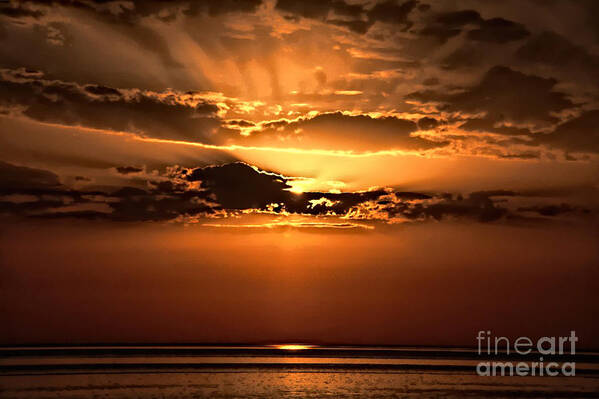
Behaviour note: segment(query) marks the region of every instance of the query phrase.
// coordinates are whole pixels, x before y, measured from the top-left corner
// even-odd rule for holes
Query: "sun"
[[[303,178],[299,179],[294,179],[287,181],[289,188],[285,189],[288,191],[298,195],[303,193],[306,191],[305,189],[307,185],[311,183],[313,179],[306,178]]]
[[[303,193],[304,191],[303,192],[302,188],[298,187],[294,187],[294,188],[287,190],[295,194],[299,194],[298,195]]]

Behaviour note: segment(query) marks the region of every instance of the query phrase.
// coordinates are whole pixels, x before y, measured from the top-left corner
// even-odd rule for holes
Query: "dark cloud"
[[[462,10],[460,11],[456,11],[441,13],[434,16],[431,20],[419,33],[425,36],[431,36],[436,38],[443,42],[447,41],[448,39],[458,35],[461,33],[463,27],[467,25],[479,25],[483,20],[478,12],[473,10]]]
[[[415,0],[402,1],[398,0],[388,0],[376,3],[368,9],[362,4],[350,3],[343,0],[309,0],[305,1],[285,0],[278,0],[276,8],[292,18],[300,17],[321,20],[331,24],[345,27],[357,33],[363,34],[367,32],[374,23],[378,22],[391,24],[399,26],[401,30],[405,31],[412,27],[413,23],[409,18],[411,12],[416,9],[419,2]],[[425,5],[418,10],[427,11]]]
[[[50,209],[72,204],[81,200],[80,194],[61,184],[58,176],[50,171],[14,165],[0,161],[0,215],[21,215],[26,216],[32,213],[45,211]]]
[[[439,125],[439,121],[433,118],[428,117],[424,117],[424,118],[419,119],[417,123],[420,130],[428,130],[433,129]]]
[[[593,110],[584,113],[578,117],[559,125],[553,132],[546,134],[538,134],[534,136],[536,144],[542,144],[572,152],[587,153],[599,153],[599,110]]]
[[[574,44],[566,38],[554,32],[546,31],[538,35],[532,37],[516,51],[515,55],[517,59],[528,63],[537,64],[542,64],[557,72],[563,71],[562,74],[565,79],[576,80],[586,76],[588,82],[595,85],[599,84],[599,57],[592,55],[582,46]]]
[[[218,106],[201,100],[190,103],[177,97],[183,94],[173,93],[154,93],[137,90],[121,90],[104,86],[92,85],[81,86],[76,83],[42,79],[39,73],[22,70],[0,70],[0,105],[20,109],[25,116],[38,121],[137,133],[143,136],[182,140],[205,141],[212,131],[221,125],[217,116]]]
[[[62,186],[57,175],[48,171],[21,166],[17,166],[4,162],[0,161],[0,191],[7,193],[18,192],[30,190],[45,189],[53,190]]]
[[[256,124],[254,122],[245,120],[227,120],[226,122],[227,126],[247,127],[254,127]]]
[[[517,50],[516,54],[520,59],[533,62],[554,65],[558,63],[566,63],[575,62],[588,63],[592,62],[592,58],[583,47],[572,44],[569,40],[558,34],[550,31],[546,31],[533,37],[529,40]]]
[[[139,173],[143,171],[143,168],[132,166],[118,166],[120,167],[116,167],[116,171],[121,174],[125,175]]]
[[[465,30],[467,31],[466,37],[470,40],[491,43],[497,43],[501,44],[522,39],[528,36],[530,33],[524,25],[502,18],[483,19],[477,10],[461,10],[436,14],[419,33],[425,36],[431,36],[437,38],[440,42],[445,42],[449,39],[458,35]]]
[[[230,209],[243,209],[254,208],[263,209],[270,203],[288,202],[293,194],[288,191],[291,187],[284,178],[278,175],[256,170],[245,163],[233,163],[220,166],[213,166],[183,171],[182,177],[190,181],[200,181],[202,187],[215,195],[216,201],[224,207]]]
[[[126,186],[113,189],[106,188],[102,189],[76,190],[60,183],[58,178],[53,172],[16,166],[0,161],[0,215],[19,216],[42,218],[62,218],[66,217],[90,219],[101,219],[119,221],[162,221],[174,219],[183,215],[211,214],[219,207],[207,199],[208,192],[198,191],[175,182],[165,186],[151,181],[146,182],[148,189]]]
[[[186,0],[172,0],[168,1],[158,0],[131,0],[125,4],[119,0],[24,0],[17,3],[11,2],[9,6],[1,7],[7,14],[23,14],[23,16],[34,16],[39,17],[52,8],[61,7],[94,13],[112,22],[131,24],[145,17],[155,17],[167,22],[175,19],[177,15],[195,16],[199,14],[218,15],[234,12],[254,12],[262,2],[261,0],[204,0],[200,1]]]
[[[498,220],[507,214],[507,210],[495,204],[492,200],[487,197],[473,197],[471,196],[467,199],[451,199],[430,205],[422,210],[422,214],[437,220],[441,220],[448,217],[461,218],[469,218],[477,220],[481,222],[490,222]]]
[[[538,206],[522,207],[518,208],[518,212],[530,212],[537,213],[542,216],[546,216],[551,217],[558,216],[563,214],[580,213],[586,213],[591,212],[587,209],[573,206],[565,203],[562,203],[558,205],[546,205]]]
[[[358,33],[365,33],[372,24],[362,19],[365,10],[362,4],[349,4],[342,0],[308,0],[304,1],[284,0],[278,0],[275,8],[284,13],[287,18],[296,19],[300,17],[321,20],[335,25],[347,27],[349,29]]]
[[[487,123],[506,123],[525,124],[542,127],[559,122],[552,114],[574,106],[565,94],[554,90],[557,80],[524,74],[504,66],[495,66],[489,70],[478,84],[455,94],[427,91],[412,93],[406,98],[426,102],[440,102],[444,104],[443,109],[447,111],[471,114],[482,113],[486,114]]]
[[[122,189],[114,193],[120,200],[115,202],[109,203],[114,212],[109,216],[111,220],[122,221],[153,221],[172,220],[182,216],[212,215],[219,207],[215,204],[206,199],[205,193],[193,190],[174,192],[163,190],[164,186],[156,186],[156,188],[147,192],[134,188],[127,190]]]
[[[479,28],[468,31],[467,37],[472,40],[476,41],[500,43],[505,43],[522,39],[530,35],[530,32],[521,24],[501,18],[494,18],[481,21]]]
[[[502,219],[511,214],[509,209],[500,205],[503,200],[494,197],[506,197],[518,195],[514,192],[503,190],[487,191],[473,192],[466,198],[448,193],[434,196],[414,193],[388,193],[376,200],[365,203],[358,204],[348,213],[363,219],[402,220],[417,221],[454,219],[475,220],[481,222],[493,222]]]
[[[503,153],[496,155],[501,159],[518,159],[522,160],[539,159],[541,158],[541,153],[538,151],[525,151],[521,152]]]
[[[325,22],[344,27],[361,34],[365,33],[377,22],[393,25],[404,31],[409,31],[422,16],[417,13],[429,13],[431,6],[427,4],[423,4],[416,0],[387,0],[375,2],[371,7],[366,4],[349,3],[342,0],[312,0],[306,1],[278,0],[276,8],[291,18],[301,17],[321,20]],[[498,43],[502,44],[524,38],[529,35],[529,31],[521,24],[500,17],[487,19],[482,18],[477,10],[459,10],[455,11],[433,13],[425,17],[424,27],[417,32],[424,36],[432,36],[443,42],[467,29],[467,37],[474,41]]]
[[[28,17],[37,19],[44,15],[43,11],[28,8],[23,6],[23,4],[13,2],[4,4],[4,2],[0,2],[0,15],[5,16],[11,18],[19,19]]]
[[[287,0],[278,0],[276,4],[276,8],[284,12],[300,16],[305,18],[320,19],[326,19],[332,11],[339,16],[359,17],[364,11],[363,6],[358,4],[349,4],[342,0],[307,0],[303,1]]]
[[[485,191],[473,192],[466,199],[459,195],[456,197],[448,196],[439,201],[423,207],[416,207],[406,214],[411,218],[420,217],[433,218],[437,220],[441,220],[448,217],[474,219],[483,222],[490,222],[495,221],[503,217],[508,213],[507,209],[500,206],[493,200],[493,197],[515,196],[515,192],[504,190],[497,190],[493,191]]]
[[[404,200],[426,200],[434,198],[431,195],[419,193],[409,192],[395,192],[394,194],[396,198],[398,198]]]
[[[110,95],[114,96],[119,97],[121,96],[121,92],[118,90],[113,88],[100,85],[86,85],[84,88],[85,91],[91,94],[99,96],[106,96]]]
[[[382,22],[397,25],[403,30],[407,30],[413,26],[413,22],[409,20],[410,13],[415,9],[419,2],[415,0],[410,0],[401,2],[396,0],[389,0],[377,3],[368,12],[368,18],[371,23],[378,22]]]

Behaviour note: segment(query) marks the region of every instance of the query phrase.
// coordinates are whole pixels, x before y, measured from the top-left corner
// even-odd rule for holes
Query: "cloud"
[[[358,33],[365,33],[371,24],[361,18],[365,11],[363,5],[359,4],[349,4],[342,0],[308,0],[299,2],[292,0],[277,0],[276,9],[284,13],[290,19],[298,19],[299,17],[320,20],[339,26],[344,26]]]
[[[148,189],[125,186],[111,190],[107,188],[99,189],[74,189],[60,183],[57,175],[49,171],[17,166],[0,161],[0,215],[45,218],[63,218],[67,217],[89,219],[98,219],[118,221],[162,221],[171,220],[183,215],[213,214],[217,206],[206,198],[208,193],[191,189],[182,184],[173,190],[174,184],[162,185],[147,180]]]
[[[409,18],[411,12],[418,7],[419,2],[415,0],[400,1],[396,0],[389,0],[378,2],[370,7],[365,4],[346,2],[342,0],[309,0],[305,1],[285,0],[278,0],[276,8],[284,13],[291,19],[300,17],[320,20],[338,26],[343,26],[359,34],[365,34],[375,22],[391,24],[398,26],[404,31],[409,29],[413,24]],[[426,10],[426,5],[422,5],[422,10]]]
[[[390,222],[399,221],[420,221],[433,220],[440,221],[446,219],[458,219],[475,220],[481,222],[491,222],[499,220],[509,214],[508,209],[500,206],[494,201],[492,197],[517,195],[511,191],[501,190],[489,191],[473,192],[466,199],[459,195],[453,195],[448,193],[431,196],[420,195],[413,193],[407,195],[400,193],[390,193],[375,201],[361,203],[349,211],[350,217],[358,219],[377,219]]]
[[[599,110],[592,110],[583,113],[577,117],[557,126],[553,132],[545,134],[538,134],[533,137],[536,144],[542,144],[572,152],[579,153],[599,153]]]
[[[193,216],[209,217],[222,211],[231,212],[250,210],[309,215],[324,215],[328,214],[345,215],[352,208],[364,202],[372,201],[389,193],[384,190],[342,193],[327,193],[317,192],[295,193],[290,191],[292,178],[261,170],[241,162],[197,168],[172,167],[165,175],[147,177],[137,177],[128,183],[145,183],[145,188],[126,185],[120,187],[84,190],[76,190],[61,184],[56,174],[46,171],[0,163],[0,210],[5,214],[35,217],[77,217],[118,221],[164,221]],[[422,194],[405,192],[398,194],[398,198],[413,200],[431,197]],[[100,211],[93,211],[94,207],[105,207]]]
[[[139,167],[131,166],[118,166],[120,167],[116,167],[116,171],[121,174],[126,175],[138,173],[142,172],[144,169]]]
[[[496,43],[505,43],[522,39],[530,35],[530,32],[521,24],[501,18],[494,18],[481,21],[479,28],[468,31],[467,37],[472,40],[477,41]]]
[[[286,177],[275,173],[263,171],[241,162],[193,169],[182,169],[179,177],[191,182],[199,182],[201,189],[206,190],[208,196],[225,209],[241,210],[246,209],[269,210],[275,203],[275,209],[293,213],[314,215],[332,213],[343,215],[352,207],[359,203],[377,198],[386,193],[382,190],[352,193],[332,193],[312,192],[296,193],[291,191],[293,177]]]
[[[582,46],[573,43],[565,37],[554,32],[550,31],[545,31],[532,37],[515,52],[516,59],[532,65],[543,65],[544,68],[548,68],[552,71],[553,75],[557,75],[564,80],[582,81],[581,83],[588,89],[589,85],[596,87],[599,85],[597,70],[599,70],[599,57],[592,54]]]
[[[220,126],[217,106],[193,94],[174,92],[154,92],[135,89],[119,89],[98,85],[80,85],[76,83],[44,79],[41,73],[23,69],[17,70],[1,69],[0,74],[0,105],[18,110],[25,116],[37,121],[117,131],[133,132],[143,136],[168,139],[198,141],[207,141],[211,133]]]
[[[244,163],[234,163],[224,165],[208,167],[182,171],[181,177],[192,182],[199,181],[202,188],[214,194],[216,201],[227,209],[240,209],[255,208],[262,209],[271,203],[285,203],[290,201],[293,194],[287,190],[292,188],[282,176],[257,170]]]
[[[17,166],[4,162],[0,161],[0,191],[7,193],[44,189],[54,190],[61,186],[58,176],[51,172],[22,166]]]
[[[591,210],[575,205],[564,204],[556,208],[552,205],[535,203],[525,206],[511,206],[506,199],[534,197],[540,193],[520,193],[508,190],[474,191],[465,198],[458,194],[396,191],[390,188],[345,193],[315,192],[296,193],[291,191],[293,180],[299,179],[265,171],[241,162],[195,168],[170,167],[166,173],[132,177],[121,186],[109,188],[74,189],[61,184],[54,173],[0,162],[0,215],[42,218],[76,218],[131,222],[162,221],[180,221],[219,218],[223,221],[210,223],[222,224],[246,214],[281,216],[297,215],[304,217],[302,225],[321,222],[309,218],[333,217],[349,224],[359,221],[386,223],[417,222],[451,220],[472,220],[486,223],[514,219],[523,220],[519,213],[537,213],[544,217],[557,217],[563,214],[588,215]]]
[[[552,217],[557,216],[564,214],[577,213],[587,213],[591,212],[587,209],[579,207],[575,207],[566,203],[562,203],[558,205],[541,205],[526,207],[522,207],[517,210],[520,212],[529,212],[538,213],[539,215]]]
[[[537,128],[547,127],[560,121],[554,114],[574,106],[565,94],[554,89],[558,81],[554,79],[525,74],[504,66],[496,66],[489,69],[478,84],[454,94],[450,94],[432,91],[423,91],[410,94],[407,99],[420,101],[424,103],[435,102],[440,102],[443,111],[471,114],[484,113],[487,123],[502,123],[528,125]]]
[[[504,44],[508,42],[523,39],[531,33],[521,24],[502,18],[483,19],[477,10],[459,10],[439,13],[435,14],[419,33],[425,36],[431,36],[437,38],[439,41],[444,42],[460,34],[464,30],[470,27],[466,35],[468,39],[475,41]]]
[[[9,3],[0,5],[0,15],[10,18],[16,19],[31,18],[37,19],[44,15],[44,14],[41,10],[31,9],[23,6],[25,5],[13,2]]]
[[[403,119],[393,116],[350,115],[339,112],[330,112],[291,120],[283,119],[263,122],[258,129],[252,130],[249,136],[233,136],[232,142],[239,144],[246,144],[281,145],[289,147],[328,149],[337,150],[372,151],[395,149],[410,151],[422,151],[445,146],[448,142],[440,141],[434,141],[411,135],[419,130],[418,124],[410,120]],[[432,128],[433,119],[423,121],[427,128]]]
[[[527,136],[531,134],[530,130],[527,128],[522,128],[514,126],[505,125],[501,123],[502,121],[493,120],[492,118],[477,118],[467,119],[464,123],[460,125],[460,129],[468,131],[472,131],[484,133],[493,133],[510,136],[516,136],[520,135]]]
[[[467,38],[473,41],[502,44],[522,39],[530,34],[524,25],[499,17],[483,19],[477,10],[460,10],[454,11],[432,12],[430,5],[422,3],[416,0],[388,0],[378,1],[371,5],[367,3],[348,3],[342,0],[312,0],[306,1],[278,0],[276,8],[291,18],[301,17],[319,20],[331,24],[345,27],[359,34],[366,34],[375,23],[391,24],[402,32],[409,31],[425,37],[434,37],[443,43],[467,29]],[[417,24],[422,25],[419,29],[413,29]]]
[[[529,40],[516,51],[516,56],[521,59],[531,62],[553,65],[560,63],[570,63],[593,64],[594,60],[584,48],[580,46],[576,46],[563,36],[551,31],[545,31],[533,37]]]
[[[499,219],[506,215],[508,210],[496,204],[491,198],[495,196],[507,195],[509,196],[514,193],[501,191],[499,192],[479,192],[471,193],[468,198],[448,198],[423,208],[421,215],[439,220],[448,217],[468,218],[484,222],[491,222]],[[418,215],[418,211],[410,213],[412,217]]]
[[[420,32],[421,35],[434,37],[443,42],[461,33],[463,27],[469,25],[479,25],[483,20],[478,12],[474,10],[461,10],[459,11],[455,11],[440,13],[435,15]]]
[[[422,130],[428,130],[433,129],[439,125],[439,121],[436,119],[428,117],[424,117],[420,119],[419,119],[417,123],[419,129]]]
[[[61,184],[58,176],[50,171],[15,165],[0,161],[0,215],[26,215],[43,212],[50,209],[73,204],[81,198],[78,193]]]
[[[18,3],[12,2],[0,8],[3,14],[15,17],[32,16],[38,18],[44,15],[54,8],[70,8],[94,14],[114,23],[132,24],[142,18],[155,17],[167,22],[173,20],[178,15],[194,16],[200,14],[207,14],[213,16],[236,12],[254,12],[262,2],[261,0],[246,0],[242,1],[230,0],[204,0],[200,2],[189,0],[173,0],[169,1],[153,0],[132,0],[125,2],[118,0],[23,0]]]
[[[359,17],[364,11],[363,5],[358,4],[349,4],[342,0],[312,0],[300,1],[300,2],[292,0],[278,0],[276,4],[276,8],[285,12],[306,18],[321,19],[326,19],[331,12],[341,16]]]
[[[412,27],[413,23],[409,19],[410,13],[415,9],[419,2],[415,0],[409,0],[401,2],[394,0],[386,0],[388,1],[377,2],[367,13],[370,23],[380,22],[393,24],[400,26],[403,31],[407,30]]]

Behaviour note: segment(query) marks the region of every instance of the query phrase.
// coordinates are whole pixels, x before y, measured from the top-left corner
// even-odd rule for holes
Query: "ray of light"
[[[322,155],[336,157],[360,158],[384,156],[415,155],[420,155],[420,153],[392,149],[388,150],[370,151],[359,152],[350,150],[337,150],[315,149],[305,149],[289,147],[265,147],[253,146],[231,145],[217,145],[177,140],[150,138],[135,136],[133,138],[140,141],[156,143],[183,145],[192,146],[212,150],[235,151],[258,151],[275,152],[297,154],[303,154]]]

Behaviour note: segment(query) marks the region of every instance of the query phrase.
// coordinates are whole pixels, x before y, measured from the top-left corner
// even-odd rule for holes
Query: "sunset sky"
[[[119,342],[288,342],[473,346],[478,329],[508,336],[564,335],[576,329],[583,347],[599,347],[599,99],[599,1],[383,0],[209,0],[203,1],[13,0],[0,3],[0,325],[0,344]]]

